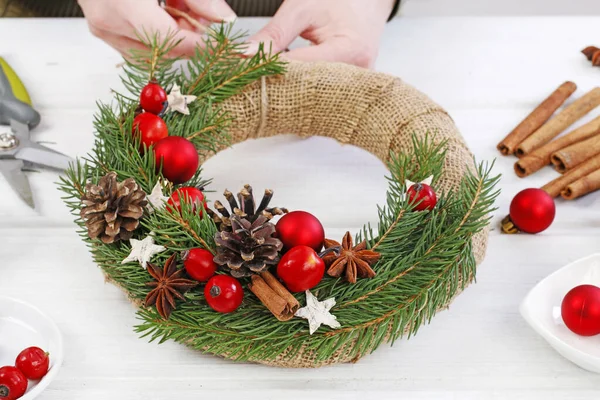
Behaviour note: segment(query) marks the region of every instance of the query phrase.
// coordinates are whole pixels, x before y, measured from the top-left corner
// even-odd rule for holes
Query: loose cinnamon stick
[[[595,88],[563,109],[560,113],[550,120],[521,143],[517,148],[516,153],[519,158],[529,153],[547,143],[571,125],[600,104],[600,88]]]
[[[299,303],[291,293],[269,272],[263,272],[259,275],[252,275],[249,287],[250,289],[272,313],[279,321],[287,321],[292,318],[299,307]]]
[[[548,97],[539,105],[516,127],[497,145],[497,149],[504,155],[509,155],[514,153],[518,145],[525,139],[533,133],[545,123],[552,115],[577,88],[575,83],[568,81],[561,85]]]
[[[596,155],[580,164],[563,175],[545,185],[541,188],[553,197],[557,197],[565,187],[583,177],[600,168],[600,155]]]
[[[592,121],[545,145],[533,151],[517,161],[514,166],[515,173],[520,177],[525,177],[532,174],[550,163],[551,155],[559,150],[589,138],[600,133],[600,116]]]
[[[572,200],[594,191],[600,189],[600,169],[594,171],[588,175],[584,176],[572,183],[568,185],[561,191],[561,195],[564,199],[568,200]]]
[[[600,153],[600,135],[596,135],[588,139],[572,145],[558,151],[551,155],[551,161],[557,171],[563,173],[595,155]]]

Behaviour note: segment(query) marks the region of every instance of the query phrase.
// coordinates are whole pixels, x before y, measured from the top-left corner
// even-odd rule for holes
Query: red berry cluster
[[[132,134],[140,139],[143,151],[153,146],[157,168],[162,168],[162,173],[165,178],[174,183],[181,184],[191,179],[198,169],[199,159],[195,146],[187,139],[179,136],[169,136],[168,128],[161,116],[167,105],[167,95],[164,89],[156,83],[150,82],[142,90],[140,96],[140,105],[144,111],[135,117],[132,126]]]
[[[42,378],[47,374],[49,367],[49,355],[41,349],[37,347],[29,347],[22,351],[17,357],[15,362],[15,366],[5,366],[0,368],[0,399],[7,400],[16,400],[24,395],[28,386],[28,380],[38,380]]]

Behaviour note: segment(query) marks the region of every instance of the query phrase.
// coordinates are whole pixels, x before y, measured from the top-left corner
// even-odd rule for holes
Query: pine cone
[[[253,222],[239,216],[235,215],[230,218],[232,231],[223,231],[215,233],[215,241],[217,245],[217,254],[214,259],[215,263],[222,266],[227,266],[230,270],[230,274],[236,278],[245,277],[268,270],[272,266],[277,265],[279,258],[279,251],[284,247],[280,240],[272,236],[275,232],[275,226],[269,222],[266,216],[261,215]]]
[[[117,175],[114,171],[99,179],[98,185],[87,184],[82,201],[83,205],[80,214],[88,230],[88,236],[93,239],[100,238],[104,243],[108,244],[122,240],[127,240],[131,238],[135,229],[137,228],[145,206],[147,205],[146,194],[138,185],[133,178],[129,178],[122,182],[117,182]]]
[[[238,199],[237,202],[234,196],[230,191],[225,190],[224,195],[231,208],[231,212],[225,208],[220,201],[215,201],[214,206],[217,211],[217,213],[210,209],[207,212],[216,224],[219,231],[227,231],[231,232],[232,228],[232,224],[231,219],[232,215],[236,215],[245,219],[252,223],[257,220],[259,216],[265,216],[267,221],[271,220],[275,215],[282,215],[288,212],[286,208],[268,207],[269,203],[273,196],[273,191],[267,188],[258,208],[256,208],[251,186],[246,184],[242,190],[237,195]]]

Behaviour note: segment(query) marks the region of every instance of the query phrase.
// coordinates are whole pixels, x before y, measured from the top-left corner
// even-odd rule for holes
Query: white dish
[[[53,321],[37,308],[25,302],[9,297],[0,296],[0,366],[13,365],[18,354],[24,349],[31,346],[36,346],[50,353],[50,369],[46,376],[38,381],[29,381],[27,393],[19,400],[31,400],[38,396],[49,384],[57,374],[63,360],[63,346],[61,334]]]
[[[582,337],[570,331],[565,325],[555,309],[560,306],[564,297],[573,287],[584,284],[592,284],[600,287],[600,254],[594,254],[569,264],[544,279],[531,290],[521,304],[520,309],[521,314],[532,327],[537,332],[558,352],[564,357],[583,368],[593,372],[600,373],[600,335],[589,337]]]

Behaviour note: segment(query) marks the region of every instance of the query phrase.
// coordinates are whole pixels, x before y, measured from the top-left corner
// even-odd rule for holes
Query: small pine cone
[[[246,184],[237,195],[237,200],[231,191],[227,190],[223,194],[230,206],[231,212],[219,201],[215,201],[214,205],[216,212],[210,209],[207,212],[216,224],[218,230],[231,232],[232,228],[231,216],[236,216],[243,218],[252,223],[257,220],[260,216],[264,216],[268,222],[276,215],[282,215],[288,212],[286,208],[272,207],[268,207],[273,195],[273,190],[266,189],[262,199],[257,208],[251,186]]]
[[[87,184],[82,199],[83,206],[80,213],[81,218],[83,219],[88,230],[88,236],[93,239],[99,238],[103,242],[107,244],[130,239],[139,224],[139,219],[143,216],[144,208],[147,204],[146,195],[133,178],[129,178],[122,182],[117,182],[117,173],[111,172],[99,180],[98,185]]]
[[[284,247],[280,240],[272,236],[275,232],[275,226],[269,222],[266,216],[259,216],[253,223],[234,214],[231,219],[232,232],[224,231],[215,233],[215,241],[217,245],[217,254],[214,259],[216,264],[228,267],[231,275],[237,278],[249,276],[253,273],[259,273],[267,270],[279,262],[279,251]]]

